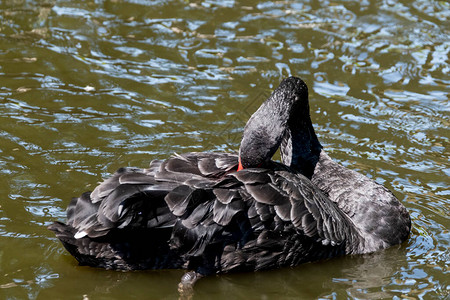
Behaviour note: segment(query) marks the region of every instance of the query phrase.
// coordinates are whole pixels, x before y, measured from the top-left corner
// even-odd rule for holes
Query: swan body
[[[341,255],[373,252],[406,241],[410,231],[410,218],[405,208],[389,190],[372,180],[333,161],[322,148],[314,132],[309,114],[307,86],[300,78],[286,78],[250,119],[245,127],[239,154],[215,153],[189,153],[173,156],[165,160],[153,160],[147,169],[121,168],[93,190],[71,200],[67,210],[67,223],[56,222],[49,227],[81,265],[123,270],[175,268],[192,270],[201,275],[239,271],[250,271],[283,267]],[[282,164],[270,160],[273,154],[281,146]]]

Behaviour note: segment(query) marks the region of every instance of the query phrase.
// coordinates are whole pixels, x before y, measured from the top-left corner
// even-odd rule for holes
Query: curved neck
[[[281,145],[281,157],[284,164],[300,172],[307,177],[311,178],[314,172],[315,167],[319,160],[320,154],[322,147],[316,135],[312,125],[308,106],[307,110],[302,110],[299,114],[295,114],[289,119],[287,128],[284,134]]]
[[[297,148],[310,138],[302,138],[301,127],[305,127],[305,122],[309,124],[312,135],[315,137],[309,116],[308,93],[306,84],[299,78],[294,77],[290,77],[283,80],[271,95],[250,118],[245,127],[244,132],[239,151],[239,156],[242,168],[258,167],[269,161],[284,140],[286,145],[290,143],[291,151],[285,151],[285,158],[289,160],[288,165],[300,163],[298,159],[301,155],[298,153]],[[286,132],[288,132],[289,138],[286,140]]]
[[[278,88],[270,96],[249,119],[245,127],[239,151],[240,160],[244,168],[255,167],[260,166],[271,158],[279,147],[289,118],[290,111],[292,104],[287,101],[286,96],[286,92],[282,89]]]

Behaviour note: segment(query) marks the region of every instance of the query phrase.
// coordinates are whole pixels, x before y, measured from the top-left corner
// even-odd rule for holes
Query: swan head
[[[306,85],[300,78],[294,77],[290,77],[283,80],[270,96],[250,118],[245,127],[239,151],[239,158],[240,164],[239,169],[245,168],[260,167],[266,162],[270,160],[279,147],[289,122],[290,118],[302,118],[302,115],[309,117],[308,90]]]

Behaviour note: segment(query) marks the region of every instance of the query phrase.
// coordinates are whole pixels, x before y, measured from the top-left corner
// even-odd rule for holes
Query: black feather
[[[239,199],[231,202],[227,204],[223,204],[223,203],[219,201],[215,201],[214,206],[213,214],[213,218],[214,222],[220,225],[225,226],[229,224],[234,216],[239,212],[246,210],[246,207],[243,201]]]
[[[300,78],[286,78],[250,119],[245,128],[239,155],[223,153],[188,153],[174,156],[164,160],[153,160],[148,169],[121,168],[92,191],[72,199],[67,209],[67,224],[56,222],[49,227],[80,264],[123,270],[170,268],[181,268],[193,270],[203,275],[225,272],[257,270],[297,265],[301,263],[344,254],[367,253],[406,241],[411,226],[408,212],[389,191],[375,182],[332,161],[322,149],[311,123],[306,85]],[[272,155],[280,145],[283,164],[270,161]],[[245,169],[237,171],[238,160]]]

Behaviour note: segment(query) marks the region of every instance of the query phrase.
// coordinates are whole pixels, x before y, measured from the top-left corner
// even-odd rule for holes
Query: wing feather
[[[169,247],[173,253],[179,253],[179,259],[186,262],[195,257],[203,257],[212,265],[219,263],[230,268],[240,268],[234,258],[256,269],[262,269],[275,265],[289,265],[308,260],[308,255],[326,255],[324,251],[311,254],[314,245],[341,245],[357,234],[352,231],[349,219],[308,178],[281,167],[267,168],[252,168],[236,172],[237,155],[189,153],[174,156],[164,161],[156,160],[151,162],[149,169],[125,168],[120,169],[89,193],[85,193],[71,201],[67,210],[68,224],[74,229],[67,230],[65,234],[74,234],[73,240],[106,237],[112,231],[138,229],[164,230],[162,235],[168,239],[159,241],[160,245],[150,247]],[[223,250],[223,257],[217,261],[216,246]],[[59,224],[53,229],[60,230]]]

